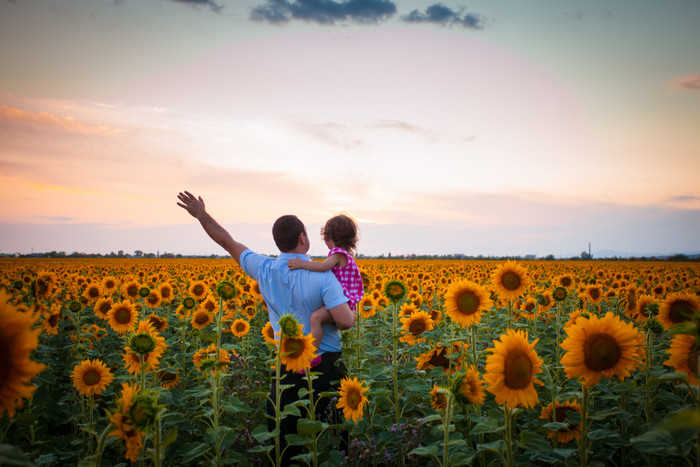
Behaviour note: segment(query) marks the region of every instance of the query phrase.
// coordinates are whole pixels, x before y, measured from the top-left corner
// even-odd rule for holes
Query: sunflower
[[[663,364],[672,367],[677,371],[687,374],[687,381],[692,385],[698,385],[700,381],[698,378],[698,352],[695,339],[695,336],[686,334],[677,334],[671,339],[670,347],[666,352],[671,356]]]
[[[283,334],[281,344],[281,361],[288,371],[299,371],[304,370],[309,367],[311,360],[315,358],[317,350],[313,343],[314,339],[311,333],[305,335],[299,334],[295,337],[290,337]]]
[[[36,387],[28,384],[39,372],[45,369],[46,365],[37,363],[30,359],[30,354],[38,347],[38,336],[42,329],[32,329],[36,318],[32,313],[21,311],[18,307],[8,303],[11,296],[0,288],[0,360],[1,364],[0,381],[0,417],[6,411],[10,419],[14,417],[16,409],[22,406],[22,398],[31,398]]]
[[[409,316],[414,313],[420,311],[418,307],[416,307],[413,303],[409,302],[407,302],[402,305],[398,312],[398,316]]]
[[[155,371],[159,365],[159,360],[166,348],[165,340],[148,321],[141,321],[135,333],[130,337],[129,346],[124,347],[125,352],[123,359],[130,374],[140,374],[142,370],[148,373]]]
[[[429,351],[415,358],[418,370],[426,370],[429,368],[443,368],[444,374],[450,371],[453,373],[461,369],[463,365],[462,353],[466,349],[461,342],[455,342],[450,348],[450,352],[446,346],[438,345]]]
[[[228,281],[222,281],[217,285],[216,290],[217,295],[224,300],[230,300],[234,298],[238,295],[239,291],[237,287],[232,282]]]
[[[174,288],[170,282],[164,282],[158,286],[156,290],[160,294],[162,301],[168,303],[173,299],[174,295]]]
[[[639,355],[639,344],[641,340],[638,330],[630,323],[623,322],[610,311],[604,317],[600,318],[593,314],[587,319],[583,317],[577,318],[574,325],[570,326],[567,330],[568,337],[562,342],[561,347],[566,352],[561,360],[568,378],[582,378],[584,386],[590,387],[598,383],[602,376],[609,378],[614,375],[623,380],[640,364]]]
[[[366,295],[359,301],[358,308],[360,316],[365,319],[369,318],[376,313],[377,303],[371,295]]]
[[[199,300],[204,298],[209,292],[209,288],[208,288],[207,284],[200,280],[198,280],[190,285],[189,289],[188,289],[190,293],[194,298]]]
[[[95,303],[98,299],[102,297],[103,295],[102,287],[98,284],[94,283],[90,283],[85,289],[82,295],[82,297],[86,299],[88,303]]]
[[[113,305],[113,300],[110,298],[101,298],[97,300],[94,306],[94,311],[95,315],[104,320],[108,320],[109,318],[108,314],[111,309]]]
[[[407,288],[406,284],[402,281],[397,279],[392,279],[387,282],[384,287],[384,294],[387,299],[393,303],[397,303],[404,299],[407,293]]]
[[[138,314],[133,304],[127,299],[113,305],[108,314],[110,327],[116,332],[120,334],[124,334],[127,332],[133,331],[136,325]]]
[[[670,329],[673,325],[689,321],[700,311],[700,300],[697,296],[687,292],[676,292],[668,295],[661,305],[657,319],[665,329]]]
[[[521,296],[530,283],[526,269],[514,262],[509,260],[506,263],[495,270],[492,276],[492,280],[495,290],[501,299],[508,300],[514,300]]]
[[[163,332],[167,328],[168,324],[167,318],[157,316],[154,312],[147,319],[148,323],[152,325],[155,329],[155,330],[159,332]]]
[[[651,316],[653,316],[654,312],[658,306],[658,303],[656,298],[650,295],[643,295],[637,298],[637,311],[636,309],[635,319],[641,321],[645,320]]]
[[[278,340],[274,337],[276,337],[274,329],[272,326],[271,322],[268,321],[262,328],[261,332],[265,341],[266,342],[273,345],[278,345]]]
[[[445,295],[445,310],[452,320],[464,327],[468,327],[480,321],[482,312],[488,310],[492,306],[492,302],[487,291],[481,286],[473,282],[465,280],[460,280],[450,284]]]
[[[576,282],[573,276],[569,274],[561,274],[554,279],[555,286],[560,286],[570,291],[575,287]]]
[[[582,409],[579,403],[575,401],[569,401],[562,403],[556,402],[556,410],[553,402],[544,407],[539,418],[551,422],[566,423],[567,419],[568,413],[573,412],[581,414]],[[581,424],[579,423],[574,425],[570,424],[558,430],[549,431],[548,438],[552,439],[556,438],[559,443],[567,443],[574,439],[580,439],[581,435]]]
[[[368,399],[364,394],[369,388],[363,386],[364,381],[359,382],[357,377],[350,379],[346,377],[341,380],[341,385],[338,391],[340,396],[336,404],[336,408],[342,408],[346,420],[351,420],[356,423],[362,418],[364,405],[366,404]]]
[[[218,304],[216,300],[212,295],[207,295],[201,302],[198,309],[203,309],[210,313],[214,313],[218,311]]]
[[[434,384],[430,392],[431,402],[431,407],[436,410],[446,410],[447,401],[446,394],[448,391],[447,389],[440,387]]]
[[[212,368],[212,373],[216,371],[216,368],[230,362],[230,359],[228,351],[222,348],[218,349],[218,361],[217,358],[217,350],[216,345],[213,343],[206,348],[198,350],[193,356],[193,362],[198,370],[203,371],[208,368]],[[235,354],[235,351],[231,351]]]
[[[133,280],[126,283],[122,288],[124,293],[128,298],[132,300],[136,300],[139,296],[139,289],[141,288],[141,284],[137,280]]]
[[[149,290],[148,295],[144,297],[144,301],[146,305],[151,308],[156,308],[160,306],[162,302],[162,296],[161,298],[160,293],[157,289],[155,290]]]
[[[556,302],[560,302],[566,299],[569,291],[564,287],[562,286],[557,286],[552,293],[552,297]]]
[[[236,319],[231,326],[231,332],[237,337],[243,337],[247,335],[250,329],[250,325],[248,321],[244,319]]]
[[[100,395],[113,380],[113,375],[103,362],[98,359],[91,360],[87,359],[74,367],[72,374],[73,384],[80,394],[85,396]]]
[[[214,321],[214,315],[201,308],[198,308],[192,315],[190,322],[193,328],[199,329],[203,329]]]
[[[603,293],[602,288],[598,285],[594,284],[588,286],[585,290],[584,294],[584,298],[591,304],[596,305],[601,301],[603,297]]]
[[[158,378],[162,387],[165,389],[170,389],[179,385],[180,381],[179,374],[175,372],[163,370],[158,373]]]
[[[115,292],[118,286],[118,282],[116,278],[110,275],[103,278],[100,284],[104,293],[106,294],[110,294]]]
[[[416,311],[408,316],[401,318],[402,326],[405,334],[399,339],[403,342],[406,342],[411,345],[419,343],[425,340],[425,337],[420,337],[422,333],[432,330],[434,324],[429,314],[423,311]]]
[[[44,313],[43,322],[43,328],[47,335],[58,335],[58,326],[60,322],[61,314],[61,304],[52,304],[51,309]]]
[[[478,405],[483,404],[485,397],[483,382],[479,377],[479,373],[475,366],[468,366],[465,371],[460,373],[453,378],[450,389],[456,401],[463,405],[474,404]]]
[[[139,431],[131,417],[132,408],[137,390],[137,387],[126,383],[122,383],[122,395],[119,404],[119,410],[110,416],[110,422],[117,428],[107,436],[115,436],[125,441],[126,447],[126,459],[133,463],[137,461],[142,448],[142,442],[143,434]]]
[[[526,331],[508,329],[506,334],[501,335],[499,340],[494,340],[495,347],[486,350],[493,353],[487,357],[486,362],[484,379],[488,382],[487,391],[495,395],[496,403],[501,404],[505,403],[508,409],[519,407],[532,408],[538,401],[538,396],[533,383],[544,384],[534,376],[541,372],[542,361],[537,355],[534,349],[537,340],[528,344],[528,335]]]

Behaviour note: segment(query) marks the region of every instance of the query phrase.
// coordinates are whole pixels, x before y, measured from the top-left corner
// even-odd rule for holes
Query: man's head
[[[300,242],[300,237],[302,234],[306,235],[306,231],[303,223],[295,215],[284,215],[277,219],[273,225],[272,232],[274,241],[281,252],[290,252],[298,247]],[[308,251],[308,243],[306,248]]]

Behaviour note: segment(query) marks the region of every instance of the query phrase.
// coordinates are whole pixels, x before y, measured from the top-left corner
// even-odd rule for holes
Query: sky
[[[696,0],[557,0],[476,0],[472,2],[407,0],[0,0],[0,253],[141,251],[193,255],[226,254],[176,202],[179,191],[187,190],[204,199],[207,209],[238,241],[263,254],[276,254],[270,227],[279,215],[297,214],[310,232],[312,256],[328,253],[318,231],[328,218],[343,212],[356,219],[360,229],[359,254],[406,254],[567,257],[586,251],[638,255],[700,252],[700,3]]]

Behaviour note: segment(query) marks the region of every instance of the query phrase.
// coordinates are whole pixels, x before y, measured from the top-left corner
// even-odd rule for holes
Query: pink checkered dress
[[[360,301],[364,294],[364,290],[360,271],[354,259],[347,251],[342,248],[335,248],[329,251],[328,257],[339,252],[347,257],[347,264],[342,267],[335,266],[331,269],[339,281],[349,301],[350,308],[355,312],[356,306]]]

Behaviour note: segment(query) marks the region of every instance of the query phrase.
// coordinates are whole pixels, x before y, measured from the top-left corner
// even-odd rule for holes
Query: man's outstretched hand
[[[199,219],[199,214],[205,212],[205,205],[203,200],[201,196],[197,198],[193,195],[187,191],[178,193],[178,199],[182,202],[178,202],[177,205],[185,209],[190,214],[194,217]]]

